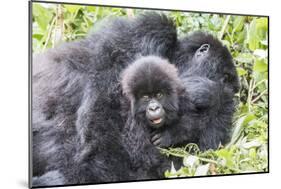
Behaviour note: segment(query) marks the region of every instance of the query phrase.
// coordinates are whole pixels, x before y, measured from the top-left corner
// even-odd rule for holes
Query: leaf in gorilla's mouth
[[[156,118],[158,119],[151,120],[154,124],[158,124],[161,123],[162,119],[163,118]]]

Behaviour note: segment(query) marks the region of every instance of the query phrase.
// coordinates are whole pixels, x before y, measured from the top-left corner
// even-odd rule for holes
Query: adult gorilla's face
[[[178,96],[181,89],[181,83],[178,77],[176,68],[165,60],[158,57],[150,56],[146,57],[143,57],[138,60],[132,64],[123,72],[122,79],[122,85],[123,91],[130,101],[131,105],[132,114],[137,122],[142,123],[142,125],[148,125],[154,128],[159,128],[177,120],[178,106]]]

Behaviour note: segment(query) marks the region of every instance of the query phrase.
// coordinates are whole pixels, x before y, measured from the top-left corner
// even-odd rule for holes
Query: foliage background
[[[229,49],[232,54],[239,75],[242,88],[237,96],[239,103],[233,123],[233,134],[230,143],[215,150],[210,150],[202,153],[195,144],[189,144],[184,148],[180,148],[160,149],[164,154],[183,158],[183,165],[181,169],[176,170],[171,163],[171,169],[165,172],[166,177],[179,177],[209,175],[260,172],[268,171],[268,17],[241,16],[231,15],[184,12],[172,11],[164,11],[164,13],[171,17],[177,25],[178,33],[180,37],[197,30],[204,30],[218,37]],[[146,11],[139,9],[128,9],[116,8],[73,5],[60,5],[41,3],[33,3],[33,9],[32,13],[33,25],[32,43],[33,52],[37,53],[53,47],[64,41],[70,41],[82,38],[104,18],[119,16],[123,16],[132,17]]]

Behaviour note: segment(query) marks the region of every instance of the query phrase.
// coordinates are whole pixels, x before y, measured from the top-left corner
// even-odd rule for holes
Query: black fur
[[[171,129],[178,120],[178,112],[179,108],[178,103],[178,97],[182,90],[181,83],[178,77],[176,68],[165,60],[155,57],[149,56],[151,57],[145,57],[138,60],[127,68],[122,75],[122,87],[126,97],[128,98],[131,104],[131,110],[128,114],[128,116],[123,133],[123,137],[124,147],[128,150],[131,162],[131,168],[137,179],[149,179],[164,178],[164,171],[170,168],[171,164],[167,157],[163,156],[153,143],[151,137],[155,131],[163,131],[170,127]],[[142,94],[147,94],[155,98],[158,98],[154,96],[161,91],[164,95],[157,99],[162,105],[166,113],[164,124],[160,128],[149,125],[146,119],[145,113],[148,102],[142,99]]]
[[[119,99],[122,94],[118,87],[120,72],[130,63],[138,57],[152,54],[171,59],[173,50],[177,39],[176,30],[172,22],[164,16],[152,13],[148,13],[133,19],[118,18],[114,20],[105,21],[103,26],[84,40],[68,43],[39,55],[35,56],[33,63],[33,105],[32,109],[33,115],[32,125],[33,135],[33,176],[37,177],[45,174],[50,171],[57,170],[64,175],[66,184],[110,182],[130,179],[128,164],[128,156],[120,142],[120,130],[124,127],[125,123],[120,112],[120,104]],[[114,127],[108,127],[112,121]],[[49,186],[56,183],[49,182]]]
[[[234,94],[239,91],[239,79],[229,51],[218,39],[209,34],[201,32],[196,32],[178,41],[178,43],[173,61],[179,70],[181,78],[185,91],[180,98],[180,108],[179,112],[180,116],[180,123],[176,125],[171,129],[168,129],[161,133],[154,133],[163,142],[158,145],[164,147],[173,146],[182,146],[191,142],[197,144],[201,150],[214,149],[218,148],[220,144],[226,144],[230,138],[232,118],[235,110]]]
[[[197,76],[204,77],[216,82],[222,82],[226,86],[232,89],[234,93],[238,93],[240,86],[238,76],[230,53],[226,46],[225,46],[216,38],[212,35],[207,33],[198,31],[186,36],[178,41],[174,56],[172,62],[175,63],[180,73],[181,77],[186,77]],[[208,52],[205,52],[204,56],[196,56],[199,48],[204,44],[208,44],[209,48]]]
[[[95,183],[157,178],[162,178],[165,170],[169,168],[171,162],[159,153],[156,145],[163,147],[174,146],[181,146],[191,142],[197,143],[201,149],[217,148],[220,142],[225,143],[228,138],[234,107],[233,95],[240,88],[230,53],[218,40],[207,34],[199,32],[177,41],[176,30],[172,22],[163,15],[149,13],[133,19],[119,18],[115,20],[105,21],[102,27],[84,40],[65,44],[35,57],[33,64],[33,121],[32,125],[33,133],[33,166],[34,186],[47,185],[55,185],[59,182],[65,184]],[[147,130],[144,123],[140,121],[143,116],[136,108],[132,113],[129,101],[123,95],[119,81],[121,72],[130,64],[141,56],[153,55],[165,58],[175,65],[179,71],[181,83],[186,91],[181,94],[175,92],[170,104],[177,104],[177,108],[173,112],[169,124],[159,130]],[[207,54],[199,59],[194,58],[197,51],[204,44],[209,44],[210,48]],[[161,141],[155,144],[151,141]]]

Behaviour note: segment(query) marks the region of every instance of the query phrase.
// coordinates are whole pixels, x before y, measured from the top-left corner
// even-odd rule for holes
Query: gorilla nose
[[[151,103],[149,106],[149,111],[154,112],[158,112],[156,111],[160,110],[160,108],[158,104],[156,103]]]

